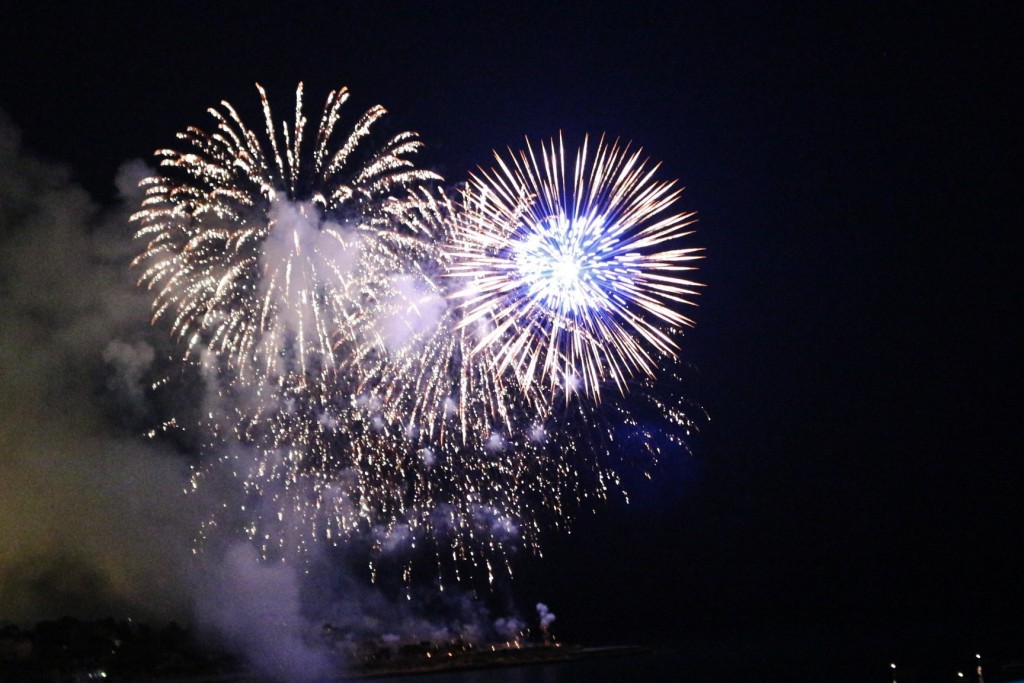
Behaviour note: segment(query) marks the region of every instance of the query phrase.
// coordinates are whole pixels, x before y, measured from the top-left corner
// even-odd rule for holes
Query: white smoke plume
[[[378,322],[379,333],[387,350],[392,352],[405,351],[412,340],[436,327],[447,306],[446,300],[437,293],[428,291],[411,275],[399,275],[392,278],[391,284],[395,295],[380,308],[388,313]]]
[[[261,270],[268,275],[259,279],[260,295],[264,298],[272,285],[274,302],[281,331],[300,336],[307,341],[306,350],[310,347],[308,340],[316,339],[320,332],[317,322],[322,314],[316,311],[316,302],[306,297],[309,292],[324,288],[328,293],[345,289],[344,279],[350,273],[358,258],[359,250],[357,240],[336,223],[323,220],[319,208],[311,202],[294,202],[281,199],[274,201],[268,215],[272,228],[261,246],[260,259]],[[284,343],[284,339],[273,339],[273,348],[280,348]]]
[[[536,609],[538,616],[540,629],[544,640],[548,640],[550,637],[550,625],[555,621],[556,617],[549,609],[545,603],[539,602],[536,605]]]
[[[199,627],[240,655],[260,673],[282,681],[306,681],[327,677],[338,672],[341,663],[317,638],[317,625],[303,617],[301,608],[299,574],[292,564],[281,562],[262,562],[252,544],[241,542],[228,547],[221,563],[204,575],[197,597],[196,611]]]
[[[508,641],[517,641],[521,639],[525,633],[527,627],[525,622],[516,617],[502,617],[495,620],[493,627],[496,634],[499,638]]]

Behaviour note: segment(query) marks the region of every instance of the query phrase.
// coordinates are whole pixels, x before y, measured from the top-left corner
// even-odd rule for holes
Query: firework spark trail
[[[500,368],[511,367],[525,387],[546,380],[552,392],[561,389],[568,399],[581,383],[584,393],[600,401],[601,385],[611,379],[622,393],[631,375],[653,375],[657,356],[674,356],[678,346],[674,338],[691,320],[676,309],[677,305],[693,305],[699,284],[681,275],[695,268],[688,263],[701,257],[701,248],[667,246],[688,235],[693,213],[666,214],[681,194],[674,183],[654,180],[658,165],[649,167],[639,151],[600,140],[591,158],[587,140],[569,165],[561,138],[540,146],[539,158],[532,145],[507,159],[496,153],[497,167],[472,176],[465,195],[466,219],[462,221],[453,246],[453,272],[470,281],[456,296],[465,310],[465,325],[485,318],[494,324],[480,345],[492,347]]]
[[[602,500],[620,486],[615,429],[625,424],[643,440],[633,459],[646,468],[661,457],[659,439],[633,415],[641,403],[680,433],[693,429],[689,405],[657,399],[649,376],[656,356],[674,356],[678,328],[691,323],[673,304],[688,303],[696,285],[680,276],[699,249],[663,247],[688,233],[690,214],[663,215],[679,195],[671,183],[657,182],[637,152],[601,141],[592,160],[584,144],[567,185],[562,144],[527,151],[476,177],[454,198],[428,185],[438,176],[414,168],[407,157],[421,146],[414,133],[401,133],[375,149],[366,136],[385,110],[370,108],[340,145],[333,142],[345,89],[329,94],[310,156],[302,154],[305,126],[299,85],[294,122],[276,134],[268,100],[260,88],[266,132],[262,140],[226,101],[210,112],[217,124],[213,134],[192,127],[179,135],[191,151],[158,150],[163,174],[143,181],[147,196],[134,218],[145,247],[135,263],[143,269],[141,283],[154,291],[154,320],[167,319],[174,334],[187,340],[186,361],[198,367],[208,389],[200,428],[215,459],[194,472],[193,488],[225,476],[241,483],[240,523],[216,511],[200,532],[201,538],[221,524],[240,525],[266,558],[318,541],[370,543],[372,577],[380,559],[398,550],[433,547],[441,589],[449,575],[461,581],[464,566],[510,571],[508,547],[522,544],[538,553],[541,527],[567,524],[575,508]],[[620,391],[603,401],[568,401],[579,383],[593,400],[610,379]],[[669,436],[674,447],[686,449],[685,437]]]

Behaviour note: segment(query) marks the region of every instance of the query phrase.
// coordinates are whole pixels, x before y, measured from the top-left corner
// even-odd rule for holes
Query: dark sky
[[[666,465],[659,482],[635,484],[631,506],[614,505],[582,520],[573,536],[549,535],[546,558],[522,568],[522,593],[543,594],[566,637],[675,639],[703,635],[754,639],[780,633],[821,634],[879,653],[927,645],[972,648],[1021,641],[1024,594],[1016,555],[1024,513],[1021,461],[1019,287],[1020,126],[1010,124],[1019,77],[1019,28],[1008,3],[905,2],[783,5],[762,3],[518,3],[326,3],[309,6],[256,2],[238,6],[184,2],[60,6],[28,2],[0,28],[0,103],[34,154],[65,165],[101,206],[112,202],[118,165],[173,143],[173,132],[205,120],[204,109],[224,99],[255,114],[257,80],[282,107],[302,79],[312,111],[330,87],[349,85],[356,109],[384,103],[395,130],[415,129],[428,143],[424,161],[454,183],[490,158],[490,150],[564,131],[571,138],[603,132],[636,142],[685,185],[684,207],[699,212],[698,242],[708,248],[700,277],[707,286],[683,355],[696,369],[683,391],[712,415],[690,456]]]

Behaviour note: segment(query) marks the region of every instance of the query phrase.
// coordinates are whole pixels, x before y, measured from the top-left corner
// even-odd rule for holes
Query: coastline
[[[354,668],[338,680],[359,680],[421,675],[449,672],[542,665],[593,658],[634,656],[651,654],[652,648],[634,645],[620,645],[589,647],[559,644],[555,645],[533,645],[492,650],[483,649],[437,656],[410,658],[389,662],[380,666],[366,666]]]

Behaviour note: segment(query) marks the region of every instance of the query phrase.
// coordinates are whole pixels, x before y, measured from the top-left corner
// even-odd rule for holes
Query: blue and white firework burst
[[[456,295],[465,312],[464,325],[481,323],[488,326],[479,346],[491,348],[501,371],[511,368],[525,387],[545,382],[552,392],[563,390],[567,399],[578,390],[599,400],[602,385],[610,380],[624,393],[627,379],[637,374],[654,375],[658,356],[675,356],[678,335],[693,322],[679,310],[679,305],[693,305],[699,284],[685,277],[703,249],[677,245],[689,233],[694,214],[670,212],[681,192],[672,181],[654,180],[658,165],[650,166],[637,150],[601,139],[590,157],[587,139],[568,165],[561,137],[540,145],[539,157],[527,139],[526,149],[505,157],[496,153],[497,167],[472,175],[464,197],[464,212],[453,243],[453,274],[465,280]]]

